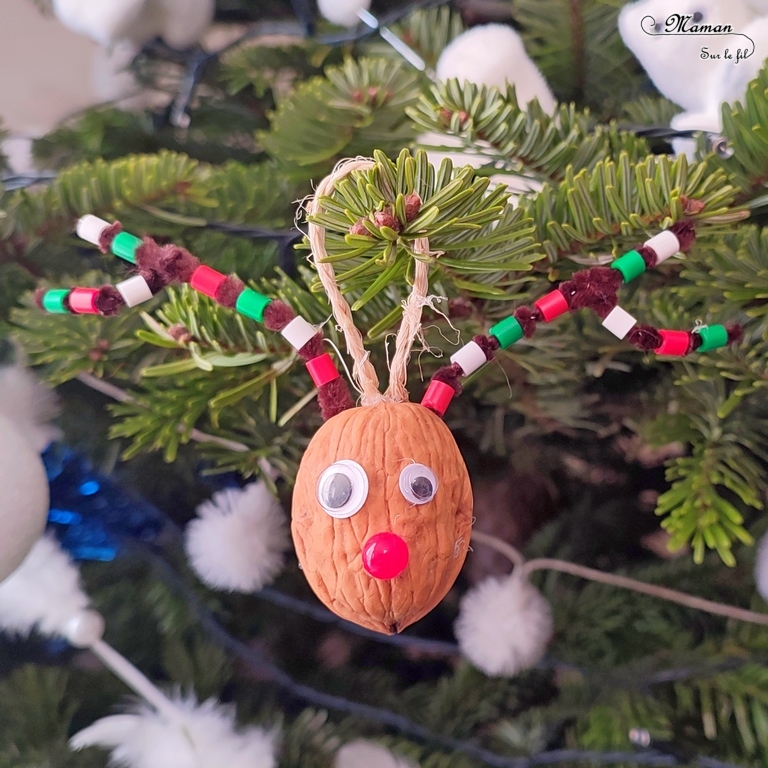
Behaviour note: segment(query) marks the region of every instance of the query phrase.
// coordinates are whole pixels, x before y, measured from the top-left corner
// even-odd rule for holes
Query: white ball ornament
[[[358,14],[360,10],[368,11],[372,0],[318,0],[318,8],[321,14],[324,18],[332,23],[342,26],[351,27],[356,26],[360,21]]]
[[[20,564],[44,531],[49,507],[49,492],[47,476],[40,457],[31,444],[29,438],[12,422],[0,414],[0,582],[10,575]]]
[[[105,628],[105,623],[103,618],[98,612],[91,610],[85,610],[72,617],[66,624],[64,628],[64,633],[65,637],[70,644],[77,648],[89,648],[102,639]]]

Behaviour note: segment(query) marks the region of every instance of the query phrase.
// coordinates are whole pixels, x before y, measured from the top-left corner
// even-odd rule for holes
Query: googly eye
[[[363,468],[356,462],[349,460],[340,460],[328,467],[319,477],[316,489],[316,495],[319,503],[328,514],[335,518],[342,519],[350,517],[358,512],[366,501],[369,488],[368,478]]]
[[[426,504],[434,498],[438,488],[438,481],[434,472],[427,466],[415,463],[407,466],[401,472],[399,479],[399,487],[406,500],[417,505]]]

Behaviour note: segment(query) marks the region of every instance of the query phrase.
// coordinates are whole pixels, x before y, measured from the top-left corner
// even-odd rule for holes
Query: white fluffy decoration
[[[74,750],[95,746],[111,750],[110,764],[130,768],[273,768],[276,763],[274,755],[274,735],[255,726],[237,731],[233,712],[212,700],[199,705],[193,700],[175,701],[178,717],[173,719],[149,709],[142,709],[138,713],[112,716],[101,719],[77,734],[69,741]]]
[[[541,594],[525,578],[514,575],[507,577],[486,579],[463,596],[455,628],[455,632],[461,651],[476,667],[491,676],[513,676],[535,665],[542,657],[553,630],[553,622],[550,606]]]
[[[130,41],[135,47],[140,47],[159,35],[173,48],[185,48],[197,42],[212,23],[216,0],[53,0],[53,11],[62,24],[74,31],[89,37],[105,47],[111,46],[120,41]]]
[[[358,15],[358,10],[369,10],[371,4],[371,0],[318,0],[318,9],[322,16],[332,23],[342,26],[352,27],[360,22]]]
[[[456,77],[460,82],[468,81],[478,85],[493,86],[503,90],[508,82],[515,86],[519,104],[524,105],[536,98],[546,113],[554,112],[556,103],[546,80],[526,52],[521,36],[509,26],[498,24],[489,24],[474,27],[455,38],[442,52],[436,67],[436,75],[441,82]]]
[[[765,534],[758,544],[756,553],[755,568],[755,580],[758,593],[768,602],[768,534]]]
[[[242,489],[228,489],[218,492],[209,500],[200,505],[197,510],[198,517],[187,524],[185,545],[189,562],[202,581],[212,588],[241,592],[257,591],[274,579],[282,569],[285,552],[289,545],[289,536],[284,512],[265,484],[259,481],[250,484]]]
[[[60,431],[49,423],[58,413],[58,405],[56,397],[52,390],[40,381],[24,366],[17,364],[0,367],[0,414],[12,421],[25,434],[36,451],[42,453],[51,442],[59,437]]]
[[[670,14],[692,15],[696,12],[704,14],[701,23],[714,26],[730,24],[736,32],[743,32],[758,14],[743,0],[679,0],[674,5],[667,0],[640,0],[623,8],[619,16],[619,30],[625,43],[641,63],[660,93],[686,110],[694,112],[709,111],[722,65],[734,66],[733,62],[704,60],[700,58],[702,46],[708,46],[713,51],[725,48],[730,38],[700,36],[693,34],[650,35],[643,31],[642,22],[648,15],[663,25]],[[731,49],[739,47],[743,38],[733,36]]]
[[[46,536],[38,540],[20,566],[4,581],[0,583],[0,630],[13,634],[27,635],[35,628],[41,633],[47,635],[65,636],[67,625],[71,618],[87,608],[89,600],[81,588],[79,571],[53,537]]]
[[[350,742],[344,745],[336,754],[334,762],[334,768],[417,768],[416,764],[404,757],[396,755],[384,747],[373,742],[361,739]]]
[[[43,532],[49,507],[49,494],[48,481],[44,467],[37,451],[30,442],[28,435],[5,417],[0,414],[0,584],[17,568]]]
[[[742,100],[748,84],[762,67],[768,52],[768,0],[684,0],[672,8],[667,0],[640,0],[623,8],[619,16],[619,29],[624,42],[640,62],[661,94],[686,110],[672,119],[671,127],[680,130],[700,130],[718,133],[722,130],[721,104]],[[689,16],[696,12],[703,13],[701,24],[716,25],[730,24],[735,32],[745,34],[755,42],[755,52],[750,58],[738,62],[734,59],[701,59],[701,50],[705,46],[713,53],[722,53],[727,46],[733,57],[738,48],[750,47],[744,37],[732,36],[703,37],[695,34],[646,35],[641,26],[643,20],[650,16],[663,26],[672,12]],[[693,156],[695,140],[679,139],[672,142],[675,152]]]

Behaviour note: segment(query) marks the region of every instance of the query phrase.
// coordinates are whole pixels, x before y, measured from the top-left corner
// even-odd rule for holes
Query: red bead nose
[[[383,532],[370,537],[363,546],[362,553],[363,565],[368,574],[377,579],[386,580],[392,579],[400,575],[407,566],[409,559],[409,551],[406,542],[398,535],[388,532]]]

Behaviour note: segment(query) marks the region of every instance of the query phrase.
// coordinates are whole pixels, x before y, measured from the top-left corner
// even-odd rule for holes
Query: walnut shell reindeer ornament
[[[452,434],[440,417],[423,405],[407,402],[406,367],[413,340],[418,332],[427,289],[427,264],[416,261],[413,291],[406,302],[390,370],[390,386],[384,394],[379,393],[377,376],[363,347],[362,336],[353,323],[350,309],[336,283],[332,266],[322,261],[326,254],[324,229],[310,222],[309,233],[314,263],[354,362],[353,375],[361,392],[360,405],[332,416],[313,438],[299,466],[292,506],[292,534],[302,570],[318,598],[339,616],[380,633],[396,633],[421,618],[439,603],[454,584],[468,551],[473,515],[473,498],[468,472]],[[372,168],[372,160],[355,160],[343,164],[320,184],[308,208],[309,216],[320,211],[319,199],[331,192],[335,183],[352,171]],[[415,244],[425,254],[430,248],[425,238]]]
[[[292,532],[298,558],[313,590],[325,605],[344,618],[383,633],[396,633],[424,616],[441,601],[452,586],[464,562],[470,538],[473,502],[467,469],[449,429],[436,414],[418,404],[385,402],[344,411],[325,423],[312,440],[302,460],[297,477],[292,510]]]
[[[352,377],[359,394],[358,407],[325,346],[322,332],[282,301],[257,292],[234,275],[227,276],[203,264],[183,247],[126,234],[120,225],[87,214],[76,223],[79,237],[131,263],[134,274],[116,285],[62,289],[40,288],[34,296],[39,308],[50,313],[112,315],[145,302],[172,283],[181,283],[284,337],[303,360],[317,388],[317,399],[325,423],[313,438],[300,465],[293,501],[292,530],[298,557],[311,587],[329,608],[346,619],[383,633],[396,633],[428,613],[449,590],[463,564],[468,549],[472,517],[472,494],[467,472],[454,439],[441,419],[453,397],[461,393],[461,381],[495,358],[495,353],[534,335],[538,326],[580,309],[592,309],[608,332],[645,352],[673,358],[705,353],[736,343],[743,333],[739,324],[699,326],[687,331],[656,328],[638,321],[618,304],[620,287],[694,244],[699,201],[687,200],[683,218],[605,266],[582,268],[530,305],[523,305],[457,350],[447,364],[435,372],[419,405],[408,403],[407,364],[414,338],[420,333],[422,307],[428,303],[429,242],[423,237],[410,240],[407,250],[413,257],[413,287],[405,303],[391,363],[388,389],[381,394],[377,377],[327,256],[322,205],[342,179],[354,171],[378,171],[373,160],[344,160],[320,185],[308,206],[310,242],[314,264],[353,363]],[[385,231],[403,223],[389,211],[375,211],[372,219]],[[395,202],[406,207],[400,214],[408,222],[421,201],[416,195]],[[437,199],[446,202],[444,189],[426,198],[434,213]],[[473,184],[470,168],[458,173],[453,181]],[[482,199],[490,203],[484,215],[491,214],[500,199],[492,193]],[[463,191],[482,196],[486,188],[481,181]],[[352,235],[368,229],[360,220],[349,230]],[[432,188],[422,172],[419,193]],[[472,226],[477,226],[477,213],[471,214]]]

